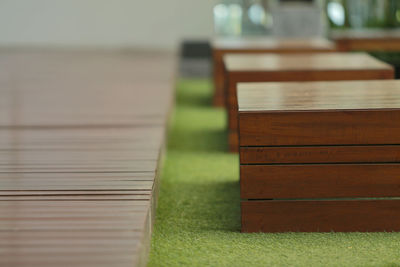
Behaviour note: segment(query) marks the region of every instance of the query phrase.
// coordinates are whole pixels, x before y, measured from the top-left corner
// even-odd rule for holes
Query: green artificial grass
[[[225,114],[223,110],[211,107],[211,85],[209,81],[197,80],[179,80],[177,87],[177,103],[170,128],[167,153],[162,174],[159,200],[149,262],[149,266],[295,266],[400,266],[400,233],[319,233],[245,234],[240,233],[240,220],[238,170],[238,156],[226,152],[227,145],[225,127]]]

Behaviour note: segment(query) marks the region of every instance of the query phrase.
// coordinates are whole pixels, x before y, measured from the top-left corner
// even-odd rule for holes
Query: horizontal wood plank
[[[293,147],[289,146],[263,147],[240,147],[240,164],[273,164],[286,163],[290,164],[297,163],[377,163],[400,162],[400,145],[371,145],[367,146],[353,145],[348,146],[297,146]]]
[[[296,112],[272,112],[268,113],[246,112],[239,113],[240,135],[240,146],[284,146],[325,145],[364,145],[400,144],[400,109],[383,109],[381,110],[351,110]]]
[[[396,164],[328,164],[284,165],[240,165],[240,187],[242,199],[271,199],[294,198],[323,198],[346,197],[400,197],[400,163]]]
[[[333,231],[338,232],[355,232],[400,231],[400,200],[337,200],[317,201],[313,200],[307,201],[243,201],[241,204],[242,228],[242,232],[329,232]]]

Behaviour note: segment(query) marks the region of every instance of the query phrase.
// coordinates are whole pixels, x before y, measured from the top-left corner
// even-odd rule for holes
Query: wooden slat
[[[400,200],[334,200],[320,201],[316,200],[302,201],[244,201],[241,203],[242,215],[242,232],[329,232],[333,231],[340,232],[351,232],[400,231]]]
[[[115,128],[109,127],[91,128],[89,132],[87,128],[37,128],[33,129],[21,128],[0,128],[0,151],[19,150],[72,150],[76,151],[85,150],[111,150],[124,152],[129,151],[157,151],[162,143],[164,135],[164,127],[160,126],[151,126],[147,127],[143,126],[139,127]]]
[[[37,173],[50,172],[54,173],[67,172],[99,172],[155,172],[157,167],[157,160],[153,159],[149,160],[145,158],[143,159],[139,159],[135,157],[114,158],[110,155],[100,153],[96,152],[92,153],[84,153],[80,154],[64,152],[35,151],[31,153],[17,153],[16,157],[5,155],[2,158],[0,154],[0,173]],[[28,155],[32,153],[32,157]]]
[[[400,122],[400,109],[384,109],[380,110],[349,110],[327,111],[293,112],[260,113],[246,112],[240,112],[239,116],[240,124],[240,146],[270,146],[293,145],[297,146],[312,145],[339,145],[396,144],[400,144]]]
[[[10,196],[42,196],[44,199],[48,196],[56,196],[60,195],[71,196],[99,196],[104,197],[109,195],[128,196],[150,196],[152,192],[152,187],[142,188],[145,186],[140,186],[140,190],[138,185],[135,189],[128,188],[120,189],[108,188],[107,190],[105,185],[104,188],[94,189],[88,190],[76,188],[60,190],[53,189],[41,191],[39,190],[26,190],[22,191],[12,190],[5,190],[1,191],[1,196],[9,197]]]
[[[15,230],[22,230],[27,231],[40,230],[44,231],[53,230],[78,230],[80,231],[93,229],[94,230],[135,230],[140,232],[145,222],[148,211],[149,203],[146,202],[136,207],[136,201],[127,200],[123,202],[106,200],[102,201],[89,201],[85,200],[69,201],[48,201],[52,199],[41,198],[43,200],[21,201],[8,201],[4,204],[0,205],[0,231]],[[83,231],[82,237],[86,235]]]
[[[300,163],[375,163],[400,162],[400,145],[387,145],[383,146],[371,145],[369,146],[322,146],[284,147],[280,146],[276,147],[240,147],[240,164],[259,164]]]
[[[300,164],[292,165],[240,165],[240,180],[241,198],[246,199],[279,199],[286,198],[290,199],[297,198],[324,198],[347,197],[400,197],[400,163],[395,164],[308,164],[304,165]]]

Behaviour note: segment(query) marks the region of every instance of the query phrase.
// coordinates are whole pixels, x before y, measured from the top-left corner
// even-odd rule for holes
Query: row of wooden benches
[[[339,51],[334,43],[324,39],[293,40],[254,39],[250,40],[220,40],[214,42],[215,78],[216,93],[215,104],[225,104],[228,116],[228,128],[229,148],[231,152],[240,152],[240,176],[242,232],[323,231],[400,231],[400,115],[400,82],[395,80],[393,67],[365,53]],[[265,44],[264,49],[253,49],[256,43],[258,48]],[[397,43],[400,51],[400,39],[394,39]],[[395,48],[394,44],[390,42],[390,48]],[[222,95],[223,103],[218,99]]]

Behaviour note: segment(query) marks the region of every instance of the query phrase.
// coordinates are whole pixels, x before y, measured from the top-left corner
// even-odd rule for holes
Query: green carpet
[[[239,186],[238,181],[238,156],[226,153],[225,114],[223,110],[211,107],[211,85],[208,81],[194,80],[180,80],[177,87],[177,105],[173,116],[169,135],[168,148],[162,176],[159,200],[149,262],[149,266],[359,266],[400,266],[400,233],[311,233],[257,234],[240,234]]]

